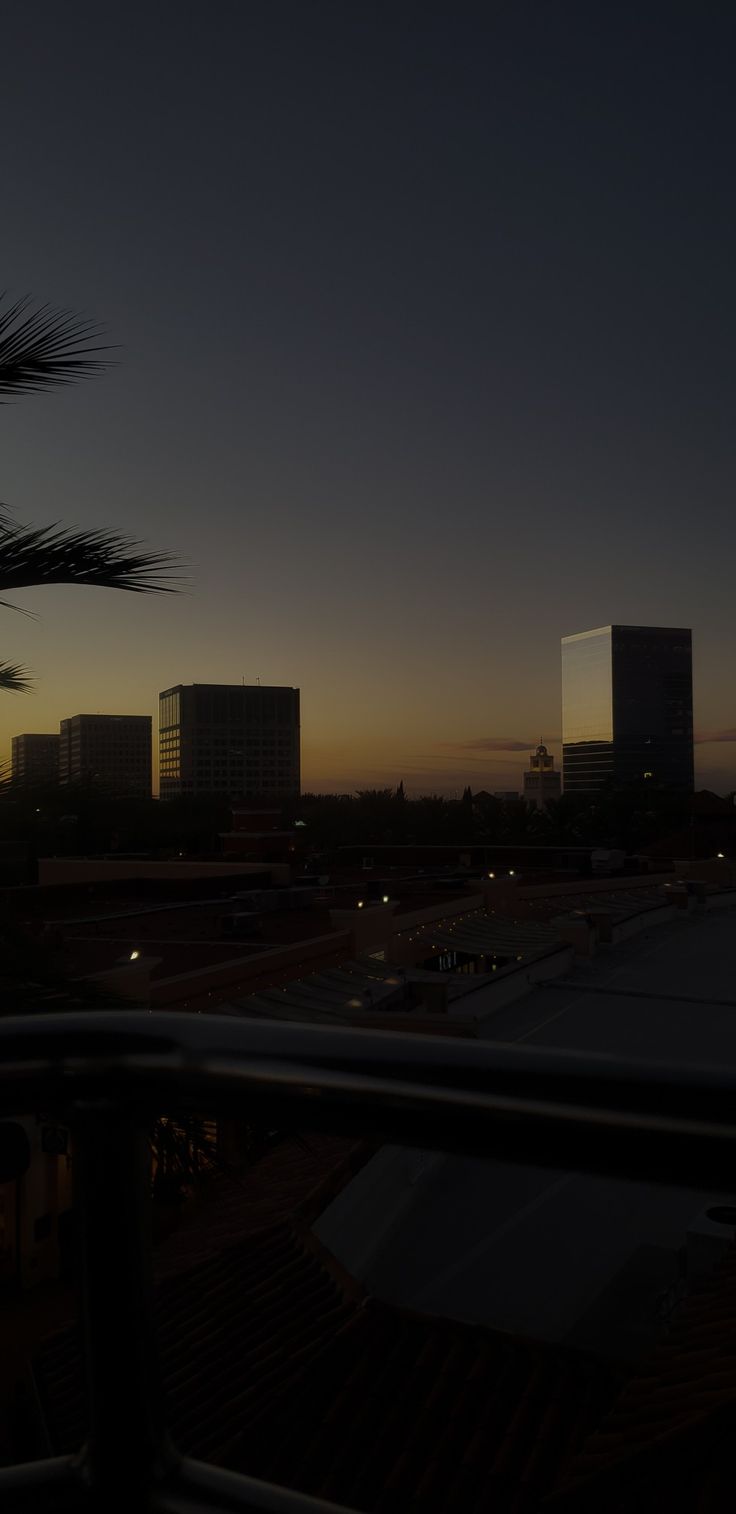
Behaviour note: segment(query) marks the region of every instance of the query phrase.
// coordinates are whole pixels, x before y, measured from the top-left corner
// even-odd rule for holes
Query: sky
[[[736,12],[719,3],[446,3],[280,3],[10,0],[3,17],[1,288],[90,313],[119,345],[117,366],[100,380],[0,408],[0,496],[21,522],[116,527],[184,557],[192,575],[186,594],[150,598],[83,588],[32,589],[14,597],[35,619],[1,608],[0,658],[32,666],[35,692],[1,697],[0,756],[16,731],[51,730],[73,712],[156,713],[158,691],[181,681],[286,683],[302,688],[303,787],[344,790],[399,782],[412,792],[518,787],[527,752],[541,737],[559,751],[561,636],[612,622],[693,626],[697,783],[724,792],[736,787],[734,419],[736,208],[734,189]]]

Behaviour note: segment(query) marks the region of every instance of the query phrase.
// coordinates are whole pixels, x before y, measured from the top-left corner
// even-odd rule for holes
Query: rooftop
[[[384,1148],[322,1217],[318,1227],[322,1239],[373,1292],[387,1301],[605,1352],[636,1359],[657,1327],[657,1300],[677,1283],[687,1232],[709,1206],[734,1204],[734,1194],[611,1180],[539,1167],[518,1168],[428,1153],[419,1178],[412,1177],[398,1148]],[[735,894],[729,894],[709,914],[681,914],[589,959],[578,959],[571,970],[498,1007],[476,1023],[476,1036],[490,1042],[582,1051],[612,1059],[639,1059],[675,1065],[736,1065],[734,971],[736,967]],[[621,1325],[628,1300],[638,1292],[641,1304],[637,1320]],[[482,988],[457,1005],[459,1013],[485,992]],[[537,1273],[539,1257],[545,1258],[543,1287]],[[498,1281],[489,1291],[489,1269]]]
[[[235,1236],[185,1268],[169,1271],[156,1290],[157,1323],[172,1433],[185,1453],[363,1509],[437,1510],[472,1505],[494,1493],[515,1495],[502,1506],[525,1511],[562,1476],[615,1397],[621,1374],[594,1358],[385,1306],[370,1298],[288,1210],[278,1222]],[[84,1432],[84,1395],[76,1333],[67,1330],[47,1343],[36,1362],[36,1379],[54,1452],[75,1451]]]

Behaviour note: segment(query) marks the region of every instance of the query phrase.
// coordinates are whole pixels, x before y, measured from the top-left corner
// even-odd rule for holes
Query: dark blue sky
[[[693,625],[696,651],[696,719],[702,735],[736,736],[733,483],[736,220],[734,190],[736,15],[720,4],[172,4],[31,3],[4,13],[2,280],[8,289],[91,311],[123,345],[120,368],[96,384],[3,409],[0,493],[22,518],[124,526],[192,559],[194,591],[178,603],[63,589],[24,596],[38,623],[3,612],[3,656],[33,664],[39,692],[3,704],[2,731],[45,728],[78,709],[154,710],[158,688],[193,679],[293,682],[303,687],[305,781],[322,787],[406,779],[408,787],[509,786],[520,762],[505,747],[559,733],[559,636],[613,620]],[[700,746],[700,780],[731,788],[732,742]]]

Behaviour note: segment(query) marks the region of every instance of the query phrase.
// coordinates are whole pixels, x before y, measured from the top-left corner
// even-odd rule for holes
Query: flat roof
[[[159,692],[159,698],[184,689],[213,689],[235,691],[245,688],[250,689],[259,689],[263,691],[286,690],[293,692],[299,692],[299,687],[287,685],[267,685],[259,683],[253,684],[239,683],[235,684],[211,683],[180,683]]]
[[[562,644],[577,641],[609,632],[623,630],[654,632],[663,632],[681,635],[692,635],[691,628],[672,626],[647,625],[616,623],[562,637],[561,640]]]

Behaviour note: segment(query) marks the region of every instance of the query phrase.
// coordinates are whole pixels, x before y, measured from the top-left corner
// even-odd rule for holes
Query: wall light
[[[363,908],[364,906],[364,901],[361,900],[357,902],[357,908]]]
[[[382,902],[386,905],[389,901],[389,896],[387,895],[383,895],[382,898]]]
[[[135,961],[140,957],[140,953],[138,949],[133,949],[130,953],[130,961]]]

